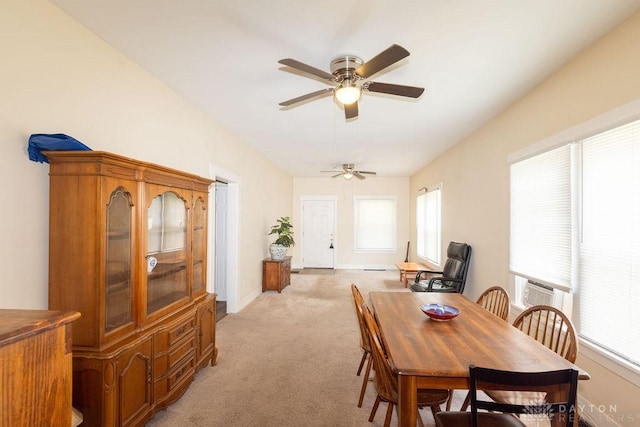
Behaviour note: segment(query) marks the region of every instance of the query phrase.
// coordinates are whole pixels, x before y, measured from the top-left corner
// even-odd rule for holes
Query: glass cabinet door
[[[131,276],[132,254],[131,234],[132,228],[132,205],[130,196],[123,188],[117,188],[111,195],[106,212],[106,245],[105,316],[105,334],[119,327],[132,322],[132,283]]]
[[[153,313],[183,298],[188,297],[187,262],[187,207],[184,200],[172,191],[167,191],[154,197],[148,210],[147,251],[146,257],[147,269],[147,314]]]
[[[193,283],[192,288],[194,294],[204,291],[205,287],[205,277],[206,237],[206,208],[205,203],[202,197],[197,197],[193,207],[193,234],[192,239],[193,275]]]

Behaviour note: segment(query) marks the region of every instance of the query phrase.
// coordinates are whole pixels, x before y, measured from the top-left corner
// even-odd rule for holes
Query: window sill
[[[426,258],[419,256],[418,256],[420,263],[421,263],[429,267],[430,269],[435,270],[441,270],[441,267],[439,263],[435,263],[432,261]]]
[[[600,347],[592,343],[581,338],[579,338],[579,342],[580,346],[579,353],[622,377],[636,386],[640,388],[640,367],[631,363]]]

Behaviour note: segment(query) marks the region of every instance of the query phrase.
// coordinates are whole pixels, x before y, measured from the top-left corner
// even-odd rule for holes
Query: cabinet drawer
[[[168,377],[169,385],[169,391],[176,387],[179,383],[190,376],[193,376],[195,369],[195,358],[193,353],[186,361],[183,365],[180,366],[170,373]]]
[[[178,387],[182,384],[192,379],[195,372],[195,352],[193,352],[188,356],[174,369],[170,371],[168,375],[162,377],[156,380],[154,384],[154,396],[156,400],[160,400],[167,396],[170,392]]]
[[[191,351],[196,348],[196,343],[195,334],[192,333],[189,338],[179,342],[179,344],[174,346],[168,351],[156,355],[154,363],[154,373],[156,378],[163,375],[174,367]]]
[[[182,339],[187,336],[194,333],[195,329],[195,317],[192,315],[187,318],[184,318],[165,329],[157,332],[154,336],[154,347],[155,353],[166,351]]]

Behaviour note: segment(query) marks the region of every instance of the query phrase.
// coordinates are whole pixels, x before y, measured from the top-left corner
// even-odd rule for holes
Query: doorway
[[[335,237],[336,197],[326,198],[306,197],[302,199],[302,262],[303,268],[322,268],[333,269],[335,266]]]

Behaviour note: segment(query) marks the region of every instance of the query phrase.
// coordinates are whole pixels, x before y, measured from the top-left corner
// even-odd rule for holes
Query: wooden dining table
[[[415,427],[417,419],[417,390],[425,388],[436,389],[469,389],[469,365],[512,371],[532,372],[557,370],[570,368],[579,369],[573,364],[516,328],[487,311],[461,294],[421,292],[371,292],[369,296],[373,310],[378,321],[386,350],[394,371],[398,377],[398,425]],[[434,321],[421,311],[421,306],[427,304],[439,304],[453,306],[460,310],[460,315],[448,321]],[[588,373],[580,370],[579,379],[589,379]]]

